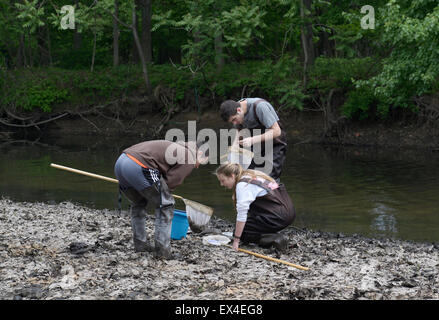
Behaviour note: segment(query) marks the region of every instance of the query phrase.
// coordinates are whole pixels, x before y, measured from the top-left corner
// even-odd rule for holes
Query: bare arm
[[[241,237],[245,224],[245,222],[237,221],[236,222],[235,231],[233,245],[233,247],[236,251],[238,249],[240,241],[240,239],[236,238],[235,237]]]
[[[245,147],[251,146],[252,145],[256,143],[260,143],[264,141],[269,141],[274,139],[280,136],[281,134],[281,129],[279,126],[278,122],[276,121],[266,132],[260,135],[255,136],[247,138],[244,139],[240,141],[240,144]]]

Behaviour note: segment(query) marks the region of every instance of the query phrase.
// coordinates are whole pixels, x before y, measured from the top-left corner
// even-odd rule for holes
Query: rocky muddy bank
[[[290,240],[287,253],[279,254],[270,249],[248,246],[244,248],[310,268],[305,271],[238,252],[223,246],[202,245],[202,234],[189,233],[183,240],[172,240],[173,251],[181,253],[180,259],[167,261],[157,260],[149,253],[135,253],[133,249],[129,216],[126,211],[96,210],[66,202],[58,204],[34,203],[20,203],[0,198],[0,299],[74,300],[149,299],[155,300],[186,299],[218,300],[229,299],[274,300],[302,299],[321,300],[382,299],[386,300],[407,299],[439,299],[439,243],[419,243],[388,239],[376,239],[292,228],[285,231]],[[213,217],[209,226],[223,232],[232,231],[233,224]],[[151,235],[153,232],[153,215],[147,225]]]

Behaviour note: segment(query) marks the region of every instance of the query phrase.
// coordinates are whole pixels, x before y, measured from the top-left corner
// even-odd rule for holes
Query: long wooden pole
[[[76,173],[95,178],[111,182],[115,183],[119,183],[119,181],[117,179],[111,178],[104,176],[88,172],[72,168],[56,164],[52,163],[51,162],[50,166],[55,168],[72,172]],[[183,197],[174,194],[172,195],[176,198],[183,199]]]
[[[116,179],[115,179],[100,175],[91,173],[84,171],[68,167],[52,163],[51,162],[50,166],[55,168],[72,172],[95,178],[115,183],[119,183],[120,182]]]
[[[240,248],[238,248],[238,251],[240,251],[257,257],[265,259],[271,261],[284,264],[292,267],[307,271],[309,268],[298,265],[279,259],[274,258],[264,255],[248,250]],[[226,247],[233,248],[233,247],[229,245],[225,245],[228,246]]]

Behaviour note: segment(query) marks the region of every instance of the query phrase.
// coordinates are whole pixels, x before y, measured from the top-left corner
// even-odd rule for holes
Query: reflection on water
[[[439,192],[439,153],[400,152],[362,148],[338,148],[315,145],[289,146],[286,163],[281,178],[293,200],[297,215],[294,225],[311,229],[362,235],[391,237],[419,241],[439,241],[439,202],[436,197]],[[118,192],[115,184],[51,168],[51,162],[114,178],[113,163],[124,148],[138,142],[131,139],[101,139],[71,137],[31,145],[27,143],[0,144],[0,195],[19,201],[35,201],[52,202],[73,201],[97,208],[117,209]],[[213,173],[217,165],[207,165],[195,170],[174,193],[213,207],[217,216],[233,221],[235,217],[231,191],[221,187]],[[128,203],[125,199],[122,203],[124,209],[128,209]],[[183,208],[183,204],[177,201],[177,206]]]
[[[397,232],[397,226],[396,219],[394,215],[396,210],[392,208],[386,206],[385,204],[377,203],[375,208],[372,209],[370,213],[375,216],[371,223],[371,229],[374,230],[387,233],[391,233],[396,234]]]

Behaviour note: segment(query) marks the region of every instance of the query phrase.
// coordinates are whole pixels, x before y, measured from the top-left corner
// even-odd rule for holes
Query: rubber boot
[[[157,259],[172,260],[174,260],[174,257],[171,251],[170,247],[166,248],[161,246],[158,246],[156,245],[154,253],[154,257]]]
[[[266,234],[262,235],[260,240],[258,244],[262,247],[267,248],[274,246],[274,248],[280,252],[285,252],[287,248],[288,243],[288,239],[281,233],[274,233],[272,234]]]
[[[155,250],[154,246],[153,246],[147,242],[142,241],[135,238],[133,238],[135,252],[154,252]]]
[[[146,231],[146,209],[143,207],[139,207],[135,206],[131,208],[131,224],[133,235],[133,240],[134,248],[135,252],[153,252],[154,248],[150,243],[149,245],[149,240]]]
[[[155,222],[154,243],[155,241],[154,256],[157,258],[162,258],[168,260],[176,259],[171,253],[171,249],[170,240],[172,221],[174,214],[174,208],[175,202],[166,183],[162,177],[160,183],[149,188],[145,189],[139,192],[152,203],[155,208]]]
[[[133,188],[129,188],[122,191],[132,204],[130,209],[131,221],[131,225],[133,237],[133,241],[134,247],[135,252],[140,252],[149,251],[151,252],[155,249],[149,243],[146,231],[146,207],[148,204],[148,199],[144,197],[137,191]]]
[[[171,233],[172,221],[174,213],[174,205],[162,206],[156,210],[155,215],[156,215],[155,226],[155,258],[162,258],[168,260],[173,260],[175,259],[171,252],[170,237]]]

